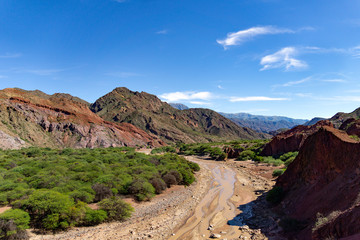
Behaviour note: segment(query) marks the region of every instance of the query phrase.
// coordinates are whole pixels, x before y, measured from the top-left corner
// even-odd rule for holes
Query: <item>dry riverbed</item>
[[[30,232],[32,240],[49,239],[59,240],[64,239],[94,240],[103,239],[192,239],[208,239],[212,237],[222,239],[279,239],[277,225],[271,213],[262,209],[266,203],[260,201],[254,202],[262,192],[269,190],[273,184],[271,174],[274,168],[263,165],[257,165],[252,162],[237,162],[230,160],[226,162],[217,162],[196,157],[186,157],[190,160],[197,162],[202,168],[196,175],[197,181],[189,187],[177,186],[169,189],[163,194],[157,196],[149,202],[140,203],[130,202],[136,210],[131,219],[121,223],[107,223],[92,227],[75,228],[55,235],[37,235]],[[247,225],[248,219],[253,224]]]

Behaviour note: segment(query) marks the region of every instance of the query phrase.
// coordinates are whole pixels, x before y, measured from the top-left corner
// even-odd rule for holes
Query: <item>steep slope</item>
[[[279,155],[287,152],[298,151],[305,141],[307,137],[318,131],[318,129],[324,126],[332,126],[332,123],[326,120],[322,120],[311,126],[306,126],[300,125],[293,128],[287,131],[281,133],[277,135],[267,144],[265,146],[261,154],[263,155],[270,156]]]
[[[278,178],[276,185],[283,188],[286,195],[282,202],[281,207],[286,214],[292,218],[302,221],[306,224],[305,228],[296,233],[296,239],[337,239],[358,234],[360,229],[360,143],[352,139],[344,132],[328,126],[324,126],[306,140],[301,149],[298,156],[289,166],[283,175]],[[358,239],[355,235],[353,239]]]
[[[334,125],[334,127],[339,128],[341,125],[343,123],[348,119],[352,118],[357,119],[359,119],[360,117],[360,108],[358,108],[353,111],[354,112],[348,113],[346,113],[340,112],[336,114],[331,118],[329,119]]]
[[[253,115],[246,113],[238,113],[234,114],[224,113],[219,113],[222,115],[243,127],[247,127],[263,133],[269,133],[276,130],[284,128],[288,129],[298,125],[304,124],[308,120],[298,119],[294,119],[286,117],[278,116],[271,116]]]
[[[217,113],[208,109],[196,109],[178,110],[163,102],[155,96],[144,92],[133,92],[125,88],[116,88],[111,92],[97,100],[94,104],[91,105],[91,110],[107,121],[130,123],[154,135],[158,136],[167,142],[183,142],[187,143],[196,142],[202,142],[222,140],[237,139],[241,138],[246,139],[254,139],[267,137],[267,135],[259,133],[250,129],[237,126],[236,124]]]
[[[1,143],[0,147],[5,148],[18,148],[24,146],[61,147],[73,147],[78,148],[87,147],[91,148],[96,147],[149,145],[160,146],[162,142],[143,131],[130,124],[116,124],[105,121],[91,111],[85,101],[67,94],[60,94],[48,95],[40,91],[27,91],[19,89],[9,89],[0,90],[0,138],[6,140]]]

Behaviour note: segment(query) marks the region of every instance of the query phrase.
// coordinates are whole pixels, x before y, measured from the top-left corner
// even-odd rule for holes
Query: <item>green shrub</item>
[[[196,163],[193,162],[189,162],[188,164],[190,168],[194,171],[199,171],[200,170],[200,166]]]
[[[273,177],[277,177],[282,175],[285,171],[285,169],[275,169],[272,174]]]
[[[159,178],[155,178],[151,180],[150,181],[150,182],[153,186],[155,189],[155,193],[158,194],[162,193],[167,187],[167,185],[163,179]]]
[[[275,205],[276,205],[281,202],[285,195],[285,194],[282,188],[278,186],[276,186],[268,192],[266,196],[266,200],[271,203]]]
[[[30,218],[29,214],[26,212],[22,210],[18,209],[10,209],[0,214],[0,220],[2,220],[7,221],[12,220],[16,225],[17,230],[24,230],[29,228]]]
[[[95,210],[88,208],[85,214],[85,219],[84,217],[83,225],[88,226],[93,226],[99,224],[103,222],[107,219],[107,212],[103,210]]]
[[[251,150],[245,150],[241,152],[237,158],[237,160],[242,161],[251,160],[255,157],[255,153]]]
[[[126,219],[131,217],[132,212],[134,211],[133,207],[129,204],[123,201],[121,198],[117,197],[113,197],[111,198],[102,200],[99,204],[100,208],[105,211],[107,212],[108,220],[111,221],[122,221]]]
[[[274,159],[274,158],[270,156],[268,157],[263,157],[263,163],[265,163],[269,164],[273,166],[279,166],[284,164],[284,162],[279,159]]]
[[[146,201],[151,199],[155,194],[155,188],[148,182],[142,179],[135,179],[129,188],[129,193],[133,194],[138,201]]]
[[[34,228],[50,230],[55,230],[61,227],[60,223],[66,222],[69,216],[70,207],[74,206],[74,202],[69,196],[50,190],[38,190],[29,196],[29,199],[19,201],[16,205],[18,205],[23,209],[29,213],[31,218],[31,223]]]

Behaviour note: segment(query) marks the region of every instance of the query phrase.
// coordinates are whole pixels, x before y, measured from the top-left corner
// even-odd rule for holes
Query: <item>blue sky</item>
[[[34,0],[1,0],[0,5],[0,88],[18,87],[30,90],[38,89],[50,94],[57,92],[66,92],[92,102],[116,87],[123,86],[135,91],[144,91],[155,94],[165,101],[183,103],[191,107],[204,107],[219,111],[232,113],[243,112],[265,115],[280,115],[298,118],[329,117],[339,111],[348,112],[360,107],[360,1],[260,0],[117,0],[64,0],[60,1]]]

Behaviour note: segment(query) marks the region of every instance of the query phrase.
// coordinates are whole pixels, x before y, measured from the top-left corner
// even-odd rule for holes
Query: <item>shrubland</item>
[[[13,209],[0,214],[0,238],[5,239],[16,234],[22,234],[23,230],[29,227],[46,231],[55,231],[75,226],[89,226],[98,224],[105,221],[121,221],[131,216],[133,208],[121,199],[125,196],[131,196],[140,201],[148,200],[173,185],[189,185],[195,180],[194,172],[199,170],[199,166],[195,163],[189,162],[182,157],[171,153],[166,153],[162,155],[148,155],[137,153],[131,148],[122,148],[76,149],[66,149],[60,150],[45,148],[30,148],[18,150],[8,150],[0,151],[0,205],[10,205]],[[95,210],[88,207],[89,203],[98,203],[99,209]]]

